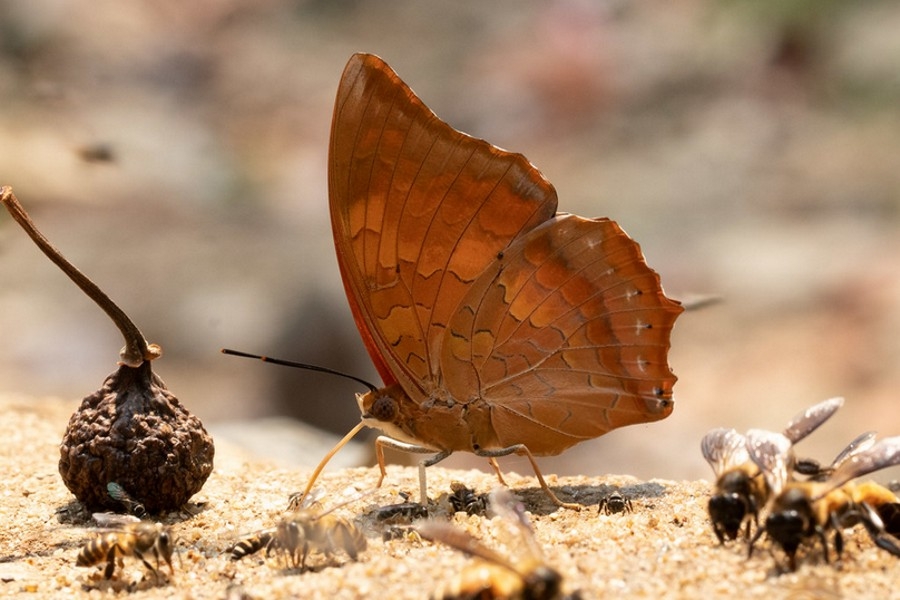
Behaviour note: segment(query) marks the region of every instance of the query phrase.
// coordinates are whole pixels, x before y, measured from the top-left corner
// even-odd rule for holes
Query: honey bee
[[[350,520],[335,515],[330,511],[324,514],[313,508],[305,508],[287,514],[281,518],[275,527],[258,532],[239,541],[230,550],[231,560],[238,560],[265,548],[267,556],[273,552],[280,554],[289,567],[305,569],[307,556],[312,552],[323,553],[329,561],[339,551],[348,555],[354,562],[367,547],[367,540],[362,531]]]
[[[417,529],[411,526],[406,526],[390,525],[382,533],[382,540],[385,542],[389,542],[395,540],[403,540],[409,542],[420,543],[422,539]]]
[[[117,564],[123,565],[123,557],[132,556],[137,558],[159,579],[160,558],[169,566],[170,573],[174,577],[172,558],[174,542],[170,528],[159,523],[153,523],[128,519],[116,519],[122,515],[102,514],[104,517],[97,520],[103,525],[116,525],[117,529],[104,531],[89,541],[83,546],[76,559],[76,566],[89,567],[106,562],[104,577],[110,580]],[[152,555],[155,560],[155,567],[147,559]]]
[[[517,599],[546,600],[562,598],[562,577],[559,572],[546,564],[530,523],[522,506],[506,488],[499,488],[490,494],[490,510],[500,518],[503,526],[517,533],[518,540],[509,547],[519,549],[520,555],[514,558],[508,558],[488,547],[465,531],[448,523],[429,521],[419,527],[419,533],[425,539],[442,542],[477,559],[465,567],[456,581],[443,592],[441,597],[445,600],[478,599]]]
[[[817,540],[822,544],[824,561],[829,562],[827,531],[833,530],[835,550],[839,558],[843,550],[843,529],[861,522],[876,545],[896,556],[900,556],[900,545],[889,535],[878,512],[878,507],[896,504],[898,500],[891,490],[874,482],[853,483],[856,478],[900,463],[900,436],[887,438],[874,443],[874,435],[870,433],[859,436],[834,460],[825,478],[802,481],[789,480],[790,454],[790,443],[777,434],[758,430],[752,430],[747,433],[748,453],[764,474],[773,493],[771,503],[764,530],[769,538],[783,550],[788,559],[788,568],[792,571],[796,569],[796,553],[802,542]],[[761,536],[762,530],[758,530],[754,540]]]
[[[601,499],[598,508],[598,513],[603,513],[607,515],[633,511],[633,505],[631,499],[622,495],[620,491],[616,490]]]
[[[380,523],[386,525],[408,524],[415,520],[428,517],[428,510],[427,506],[417,502],[404,501],[399,503],[392,504],[380,507],[374,511],[375,519]],[[409,497],[404,494],[404,498]]]
[[[765,504],[770,494],[766,480],[748,454],[745,437],[733,429],[717,428],[706,433],[701,443],[702,454],[713,470],[716,477],[714,491],[709,501],[708,509],[714,532],[720,543],[735,539],[746,520],[745,539],[751,539],[752,527],[759,529],[759,512]],[[843,398],[833,398],[812,406],[791,419],[784,431],[783,436],[791,445],[804,438],[826,421],[843,403]],[[815,472],[818,468],[817,463],[805,461],[805,472]],[[792,459],[792,470],[797,462]]]
[[[477,494],[460,481],[452,481],[451,486],[452,494],[449,495],[448,499],[454,512],[465,512],[470,515],[483,515],[487,512],[488,500],[487,494]]]

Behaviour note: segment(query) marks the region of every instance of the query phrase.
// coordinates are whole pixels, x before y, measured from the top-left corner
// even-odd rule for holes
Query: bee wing
[[[831,490],[851,480],[875,471],[900,464],[900,436],[885,438],[873,444],[867,449],[853,453],[834,468],[833,472],[827,481]]]
[[[325,497],[325,489],[321,487],[315,487],[301,500],[299,508],[302,509],[306,509],[316,507],[321,504],[321,500]]]
[[[515,573],[519,573],[518,569],[506,558],[487,546],[465,531],[448,523],[435,521],[427,521],[416,528],[420,536],[431,541],[438,541],[458,550],[470,556],[474,556],[506,568]]]
[[[840,397],[836,397],[824,401],[810,407],[792,418],[784,430],[783,435],[793,443],[796,443],[806,437],[831,417],[844,403],[844,398]]]
[[[751,459],[758,467],[763,474],[774,496],[780,492],[786,483],[793,468],[794,459],[791,440],[782,434],[759,429],[750,429],[746,435],[746,447]]]
[[[875,443],[877,433],[873,430],[859,435],[844,448],[835,458],[831,464],[831,468],[835,469],[841,464],[853,456],[859,453],[868,451]]]
[[[104,528],[121,528],[127,525],[142,522],[139,518],[133,515],[113,513],[111,512],[103,512],[99,513],[92,513],[92,517],[99,527]]]
[[[506,487],[498,487],[491,492],[489,498],[489,507],[492,514],[500,518],[502,525],[510,538],[516,537],[523,543],[509,543],[510,548],[516,548],[521,552],[520,556],[532,562],[540,562],[543,553],[536,539],[532,525],[528,518],[523,504]]]
[[[505,487],[498,487],[491,492],[489,498],[490,508],[494,516],[498,516],[505,521],[514,524],[517,529],[525,531],[527,535],[533,535],[533,530],[525,512],[523,504]]]
[[[746,463],[750,458],[746,446],[745,436],[732,429],[716,428],[709,431],[703,438],[701,442],[701,450],[704,457],[712,468],[716,477],[720,476],[724,471],[731,467]]]

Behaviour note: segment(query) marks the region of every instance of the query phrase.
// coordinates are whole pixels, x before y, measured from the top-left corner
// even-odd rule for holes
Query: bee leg
[[[896,502],[886,502],[879,505],[875,509],[883,524],[885,533],[896,536],[900,533],[900,503]]]
[[[752,516],[752,521],[757,531],[760,529],[759,520],[759,508],[755,498],[751,496],[749,500],[749,505],[747,510],[748,514]],[[749,535],[751,528],[751,521],[749,518],[747,521],[747,537],[749,540]]]
[[[860,503],[861,519],[872,541],[880,548],[896,556],[900,557],[900,547],[892,536],[886,532],[884,524],[878,513],[867,503]]]
[[[267,559],[270,556],[272,552],[279,550],[279,545],[275,536],[271,534],[267,533],[261,536],[260,539],[265,548],[265,555]],[[255,549],[251,552],[247,552],[247,554],[251,554],[258,549]]]
[[[725,539],[725,535],[724,528],[714,519],[710,518],[710,521],[713,528],[714,533],[718,540],[720,545],[724,545]],[[748,536],[748,542],[749,540],[749,534]]]
[[[788,563],[789,571],[793,572],[796,571],[797,566],[796,561],[796,554],[797,553],[793,552],[788,555]]]
[[[157,577],[157,580],[159,580],[160,566],[160,554],[158,549],[155,544],[152,549],[155,562],[155,567],[154,571]]]
[[[819,526],[815,526],[815,532],[822,546],[823,552],[824,562],[829,563],[830,561],[827,538],[824,527]],[[835,547],[838,558],[841,556],[843,549],[843,539],[839,528],[835,528]]]
[[[350,529],[345,526],[340,529],[340,543],[339,547],[345,550],[345,551],[352,561],[357,562],[359,554],[356,548],[351,531]]]
[[[133,552],[135,557],[139,559],[147,569],[153,573],[156,580],[158,583],[160,577],[158,569],[154,568],[152,564],[144,557],[143,553],[135,549]]]
[[[284,564],[285,568],[297,568],[298,564],[299,548],[291,548],[283,547]]]
[[[109,547],[109,549],[106,553],[106,567],[103,571],[103,577],[106,579],[111,579],[116,569],[116,562],[120,563],[120,566],[124,566],[122,563],[122,558],[118,555],[124,555],[125,553],[117,541],[116,543]]]
[[[746,521],[745,535],[745,539],[749,542],[751,539],[751,534],[754,523],[757,531],[759,530],[758,513],[754,511],[752,514],[753,518]]]
[[[765,530],[759,527],[757,522],[756,532],[753,536],[748,542],[748,554],[747,559],[751,559],[754,545],[759,538],[760,538],[762,534]]]
[[[714,526],[714,532],[720,544],[720,545],[724,545],[725,540],[724,537],[723,533],[719,530],[719,528]]]
[[[900,546],[888,535],[881,531],[880,535],[871,536],[874,543],[880,548],[890,553],[895,556],[900,557]]]
[[[309,542],[305,542],[300,550],[300,569],[305,571],[305,562],[309,553]]]
[[[111,579],[115,569],[116,564],[117,550],[119,548],[118,544],[113,544],[109,549],[106,556],[107,560],[107,564],[104,570],[104,578],[108,580]]]

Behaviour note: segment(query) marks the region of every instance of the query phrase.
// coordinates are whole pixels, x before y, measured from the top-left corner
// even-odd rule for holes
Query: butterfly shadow
[[[625,497],[632,501],[643,500],[650,500],[664,496],[667,488],[659,482],[642,482],[630,485],[618,486],[606,483],[558,486],[553,489],[563,501],[580,505],[588,509],[595,509],[604,498],[617,491]],[[512,491],[524,503],[528,511],[535,515],[540,515],[544,516],[558,511],[560,507],[554,504],[540,487],[517,488]]]

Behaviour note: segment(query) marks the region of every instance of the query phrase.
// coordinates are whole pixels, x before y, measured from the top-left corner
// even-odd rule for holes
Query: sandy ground
[[[387,541],[371,512],[417,491],[417,470],[390,466],[384,487],[368,494],[378,478],[376,468],[328,470],[320,481],[326,507],[344,503],[334,514],[358,521],[369,545],[357,563],[340,554],[330,562],[314,554],[308,571],[284,570],[277,558],[254,555],[236,562],[229,560],[227,549],[243,536],[270,526],[285,507],[288,495],[303,485],[309,470],[290,470],[254,458],[237,447],[223,442],[217,444],[216,469],[201,492],[181,511],[163,515],[161,520],[172,527],[178,538],[174,578],[159,582],[133,558],[107,582],[98,568],[76,567],[75,558],[90,534],[90,520],[63,485],[57,472],[58,444],[74,403],[0,395],[0,421],[3,528],[0,537],[0,595],[25,598],[95,598],[107,591],[130,593],[130,597],[223,598],[426,598],[449,585],[471,560],[443,546],[404,537]],[[527,507],[547,563],[562,573],[566,592],[579,592],[583,598],[614,597],[691,598],[729,596],[744,598],[899,598],[893,586],[900,576],[900,562],[877,549],[859,532],[852,533],[841,565],[823,564],[817,552],[804,555],[797,573],[779,575],[766,542],[748,561],[741,545],[720,547],[710,530],[705,509],[709,487],[708,481],[642,481],[629,476],[547,478],[559,495],[584,506],[580,511],[555,509],[537,487],[534,478],[509,473],[506,480]],[[477,515],[446,515],[446,496],[452,480],[460,480],[481,493],[495,486],[497,480],[480,472],[431,468],[427,475],[436,518],[448,518],[500,550],[509,538],[501,524]],[[633,513],[598,514],[598,502],[615,489],[633,501]]]

